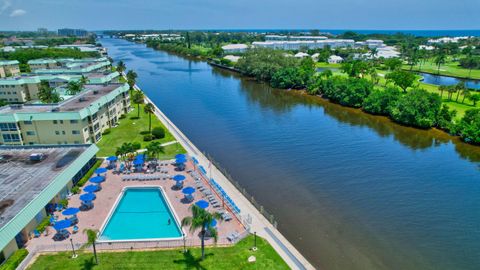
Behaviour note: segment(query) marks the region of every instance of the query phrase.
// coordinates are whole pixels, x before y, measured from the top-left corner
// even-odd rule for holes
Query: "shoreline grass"
[[[69,269],[73,270],[78,269],[290,269],[287,265],[265,239],[257,237],[257,251],[252,251],[253,241],[252,234],[233,246],[227,247],[206,247],[206,257],[202,262],[200,248],[189,248],[189,252],[183,253],[183,248],[153,251],[98,252],[99,264],[95,266],[93,255],[90,251],[80,251],[77,259],[71,259],[71,252],[61,252],[56,254],[40,255],[32,265],[27,269],[34,270],[61,269]],[[250,256],[256,256],[256,262],[250,263],[247,261]]]

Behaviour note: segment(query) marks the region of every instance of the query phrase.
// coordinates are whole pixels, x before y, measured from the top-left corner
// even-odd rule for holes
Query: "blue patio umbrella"
[[[142,160],[134,160],[133,163],[134,167],[135,166],[143,165],[144,161]]]
[[[183,175],[174,175],[172,179],[178,182],[178,181],[182,181],[186,179],[187,178]]]
[[[97,184],[105,181],[105,178],[100,176],[95,176],[97,177],[93,177],[90,179],[88,180],[92,183],[96,183]]]
[[[186,155],[184,154],[178,154],[174,157],[177,159],[186,159]]]
[[[194,193],[195,192],[195,188],[191,187],[187,187],[183,189],[182,192],[182,193],[186,195],[190,195]]]
[[[201,201],[197,201],[195,204],[202,209],[206,209],[209,205],[209,203],[208,202],[204,200],[199,200]]]
[[[69,220],[60,220],[55,223],[54,227],[57,231],[65,229],[71,226],[71,221]]]
[[[83,190],[84,192],[88,192],[90,193],[95,192],[99,190],[99,186],[97,185],[92,185],[94,184],[86,186]]]
[[[99,168],[95,170],[95,174],[100,174],[108,172],[107,171],[107,169],[105,168]]]
[[[72,208],[68,208],[62,212],[62,214],[67,216],[72,215],[73,215],[77,214],[80,210],[79,208],[75,208],[71,207]]]
[[[212,220],[210,225],[212,226],[210,227],[214,227],[218,224],[217,223],[216,219],[214,219]]]
[[[84,193],[86,194],[82,194],[79,198],[81,199],[79,200],[86,201],[91,201],[95,199],[96,197],[96,195],[92,193]]]
[[[185,157],[181,158],[183,157],[179,158],[176,158],[176,163],[185,163],[187,161]]]
[[[108,161],[116,161],[118,158],[115,156],[110,156],[105,159]]]

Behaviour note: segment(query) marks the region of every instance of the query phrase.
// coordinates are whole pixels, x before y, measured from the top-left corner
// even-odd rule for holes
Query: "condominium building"
[[[37,73],[55,73],[59,74],[70,73],[91,72],[96,71],[103,69],[103,70],[112,65],[106,57],[102,57],[100,58],[89,58],[75,59],[71,58],[51,59],[38,59],[30,60],[26,63],[28,63],[32,72]]]
[[[61,36],[70,36],[85,37],[89,34],[88,33],[86,30],[82,29],[78,29],[62,28],[63,29],[58,29],[58,35]]]
[[[104,73],[95,73],[73,74],[58,74],[60,75],[52,74],[30,75],[0,79],[0,99],[12,103],[24,103],[30,101],[38,100],[38,93],[42,81],[47,81],[51,87],[55,88],[65,84],[71,81],[79,81],[84,75],[87,79],[87,84],[97,84],[118,83],[120,75],[118,72],[106,72]]]
[[[121,115],[127,113],[130,106],[129,89],[128,84],[110,84],[108,85],[86,85],[83,92],[58,104],[33,104],[4,106],[0,108],[0,145],[22,145],[45,144],[73,144],[94,143],[101,140],[103,131],[116,125]]]
[[[72,186],[81,179],[96,161],[97,145],[85,145],[39,146],[6,146],[0,147],[0,258],[0,264],[18,249],[24,247],[32,236],[32,233],[43,220],[48,219],[48,215],[55,208],[53,205],[68,197]]]
[[[334,48],[342,48],[353,47],[355,44],[354,40],[346,39],[326,39],[322,40],[314,41],[309,40],[305,41],[277,41],[255,42],[252,43],[253,47],[259,47],[275,49],[288,50],[299,50],[303,48],[312,49],[323,48],[327,47]]]
[[[5,61],[0,60],[0,78],[3,78],[11,76],[16,76],[20,74],[19,61],[15,60],[3,60]]]
[[[26,63],[29,65],[31,71],[34,71],[40,69],[54,69],[59,67],[57,61],[53,59],[32,59],[34,60],[30,60]]]
[[[275,35],[266,35],[265,38],[266,41],[316,41],[329,39],[327,37],[323,36],[295,36]]]
[[[245,52],[248,48],[248,45],[244,44],[227,44],[229,45],[222,46],[222,50],[226,53],[241,53]]]

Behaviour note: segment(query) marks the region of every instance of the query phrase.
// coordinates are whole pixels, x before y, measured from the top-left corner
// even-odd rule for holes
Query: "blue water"
[[[173,238],[177,238],[183,236],[173,215],[170,210],[160,189],[156,188],[127,188],[107,224],[101,234],[100,240],[121,240],[144,239]],[[170,219],[170,224],[167,223]]]
[[[453,77],[446,76],[440,75],[436,75],[425,73],[420,72],[420,73],[423,77],[423,82],[428,84],[439,85],[455,85],[459,83],[460,82],[464,82],[466,87],[470,89],[480,90],[480,80],[470,80],[460,79]]]
[[[414,129],[394,124],[386,118],[369,115],[357,110],[342,107],[314,97],[295,95],[289,92],[276,90],[233,73],[214,68],[203,62],[190,60],[122,40],[108,38],[100,40],[114,60],[123,60],[128,68],[138,72],[138,85],[199,149],[210,154],[262,205],[275,216],[281,232],[319,269],[373,270],[377,269],[476,270],[480,268],[480,147],[468,145],[440,131]]]

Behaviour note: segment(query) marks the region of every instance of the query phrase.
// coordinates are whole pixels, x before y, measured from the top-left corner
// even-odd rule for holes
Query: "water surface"
[[[280,230],[317,268],[332,269],[480,269],[480,172],[479,168],[480,150],[436,130],[424,131],[392,124],[387,118],[369,115],[355,109],[341,107],[318,98],[276,90],[229,72],[213,68],[207,64],[152,50],[141,45],[115,39],[101,39],[102,44],[107,47],[112,58],[124,61],[129,69],[137,70],[139,85],[173,122],[202,150],[210,154],[278,220]]]
[[[436,75],[427,73],[420,72],[419,74],[423,77],[423,82],[428,84],[439,85],[455,85],[461,82],[463,82],[467,88],[478,90],[480,90],[480,80],[465,79],[461,79],[453,77],[440,75]]]

